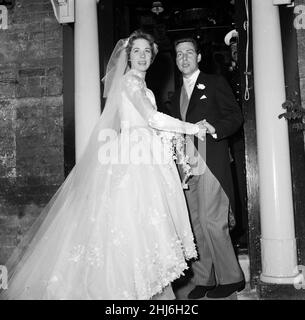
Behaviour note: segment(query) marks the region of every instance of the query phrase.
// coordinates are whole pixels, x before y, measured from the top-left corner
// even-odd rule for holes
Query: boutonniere
[[[198,82],[197,87],[199,90],[204,90],[205,89],[205,85],[200,83],[199,84]]]
[[[198,85],[197,83],[197,88],[200,90],[204,90],[206,88],[204,84],[199,83]],[[208,98],[205,96],[207,95],[202,95],[200,98],[200,100]]]

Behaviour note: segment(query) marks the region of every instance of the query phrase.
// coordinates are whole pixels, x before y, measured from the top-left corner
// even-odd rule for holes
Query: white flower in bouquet
[[[181,165],[183,172],[184,176],[183,178],[182,185],[183,189],[188,189],[187,181],[192,175],[192,170],[191,166],[189,162],[189,158],[185,151],[186,142],[185,138],[183,134],[175,133],[171,132],[159,131],[158,134],[161,138],[162,142],[168,146],[171,158],[178,164]]]

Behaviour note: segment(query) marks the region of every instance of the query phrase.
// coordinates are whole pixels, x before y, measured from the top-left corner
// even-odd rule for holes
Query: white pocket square
[[[207,99],[206,95],[202,95],[200,98],[200,100],[205,99]]]

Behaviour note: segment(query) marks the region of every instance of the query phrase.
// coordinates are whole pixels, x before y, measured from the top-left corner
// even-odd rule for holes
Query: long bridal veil
[[[54,255],[53,261],[56,261],[56,253],[62,251],[56,247],[64,243],[64,239],[54,239],[54,244],[57,243],[52,252],[45,252],[43,244],[52,233],[64,237],[69,233],[69,229],[74,228],[68,221],[87,219],[86,213],[90,212],[93,216],[100,201],[99,195],[106,194],[107,184],[94,185],[95,182],[100,183],[93,175],[107,176],[108,166],[100,163],[98,157],[98,151],[105,143],[109,143],[109,139],[116,139],[116,135],[120,129],[120,119],[118,108],[120,102],[121,79],[126,71],[127,65],[127,59],[125,51],[126,43],[126,39],[121,39],[117,44],[108,63],[107,72],[104,81],[104,97],[107,97],[106,103],[103,112],[91,134],[88,144],[79,160],[58,190],[23,237],[21,241],[8,260],[5,265],[8,270],[8,284],[16,282],[15,277],[23,278],[25,283],[35,271],[25,267],[28,259],[34,254],[40,257],[40,261],[45,256]],[[85,208],[86,212],[76,210],[72,211],[65,215],[65,222],[61,218],[59,226],[57,219],[64,211],[67,211],[77,203],[79,208]],[[10,292],[10,288],[3,290],[0,295],[1,299],[9,298]],[[52,272],[55,266],[44,266],[45,272]],[[107,132],[108,140],[101,139],[101,133]],[[85,189],[87,193],[87,197],[82,197]],[[48,274],[44,274],[44,278],[48,278]],[[21,291],[23,283],[19,283]],[[31,268],[35,268],[34,264]]]

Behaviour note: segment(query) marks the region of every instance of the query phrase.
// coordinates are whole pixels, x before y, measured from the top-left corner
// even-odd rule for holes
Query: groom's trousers
[[[193,262],[191,267],[193,272],[192,281],[195,285],[202,285],[227,284],[241,281],[244,277],[236,258],[229,233],[228,220],[229,200],[218,181],[207,166],[204,174],[197,176],[193,176],[189,181],[189,189],[185,191],[192,226],[199,256],[199,259]]]

